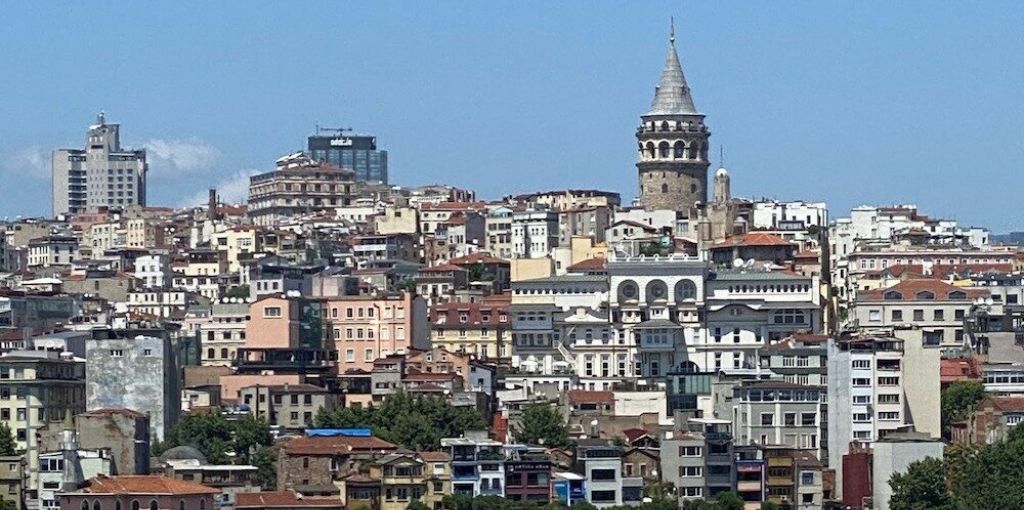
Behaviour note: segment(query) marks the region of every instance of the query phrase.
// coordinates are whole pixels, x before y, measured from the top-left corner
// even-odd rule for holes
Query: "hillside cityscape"
[[[620,136],[635,145],[636,190],[555,189],[543,182],[515,183],[537,191],[480,197],[466,181],[414,186],[419,177],[389,167],[388,140],[352,128],[314,127],[303,149],[283,154],[246,178],[246,199],[237,202],[212,186],[203,203],[182,207],[153,203],[148,178],[154,149],[120,142],[133,129],[110,111],[82,121],[83,144],[50,148],[50,216],[7,218],[0,226],[0,498],[3,510],[517,510],[542,509],[865,510],[1024,508],[1024,321],[1024,232],[995,232],[905,204],[879,203],[836,212],[816,196],[782,200],[736,196],[723,151],[712,135],[716,120],[687,82],[673,27],[663,37],[666,54],[640,56],[664,64],[648,105],[636,104],[637,128]]]

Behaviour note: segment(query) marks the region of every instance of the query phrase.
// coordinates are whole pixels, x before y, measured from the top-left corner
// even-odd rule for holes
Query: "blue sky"
[[[129,1],[52,5],[5,3],[0,41],[0,216],[49,214],[49,150],[83,145],[84,131],[100,108],[122,126],[122,142],[151,150],[150,203],[176,205],[199,199],[212,184],[241,197],[247,172],[271,167],[276,156],[300,148],[317,123],[375,133],[389,152],[392,180],[399,184],[453,183],[477,189],[483,197],[572,186],[618,190],[630,198],[635,193],[634,128],[649,103],[664,60],[669,16],[675,16],[681,57],[698,109],[707,114],[714,146],[724,145],[736,195],[828,201],[834,218],[860,203],[917,203],[923,211],[1002,231],[1024,228],[1018,206],[1024,186],[1024,65],[1024,2],[875,2],[440,2],[178,2],[151,9]]]

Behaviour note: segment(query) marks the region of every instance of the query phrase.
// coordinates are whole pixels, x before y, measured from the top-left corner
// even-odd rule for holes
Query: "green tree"
[[[941,392],[941,418],[943,435],[948,438],[952,424],[965,419],[974,411],[978,403],[985,397],[986,393],[983,384],[979,381],[954,381]]]
[[[250,458],[260,446],[269,446],[273,444],[273,438],[268,423],[250,414],[236,420],[230,424],[232,435],[232,449],[241,463],[251,463]]]
[[[227,464],[229,460],[227,453],[231,448],[233,441],[229,424],[219,412],[213,411],[188,415],[167,433],[164,442],[159,446],[164,450],[178,446],[191,446],[198,449],[211,464]]]
[[[277,484],[276,461],[278,456],[276,447],[260,445],[251,456],[249,463],[257,468],[256,476],[257,482],[263,490],[276,490]]]
[[[14,501],[4,500],[0,500],[0,510],[18,510],[18,506]]]
[[[524,443],[559,448],[569,446],[568,432],[566,421],[558,409],[548,404],[539,403],[530,405],[523,412],[521,429],[516,431],[516,439]]]
[[[773,501],[764,501],[760,506],[760,510],[780,510],[779,505]]]
[[[334,428],[345,427],[370,427],[376,436],[409,449],[434,449],[439,447],[441,437],[458,437],[467,430],[486,430],[486,424],[480,414],[471,408],[453,407],[442,398],[430,396],[414,396],[404,392],[399,392],[388,397],[381,405],[364,408],[340,408],[332,410],[321,410],[313,420],[318,427]]]
[[[223,297],[232,298],[241,298],[245,299],[249,298],[250,294],[250,289],[249,285],[238,285],[232,287],[228,289],[224,292]]]
[[[725,491],[717,494],[714,501],[719,510],[743,510],[745,506],[743,499],[737,494],[731,491]]]
[[[911,463],[906,473],[895,473],[888,482],[893,491],[888,504],[892,510],[953,510],[952,500],[946,485],[945,469],[941,460],[929,457],[922,460]]]
[[[966,464],[960,467],[958,475],[951,480],[952,484],[953,499],[957,508],[965,509],[998,508],[1024,508],[1024,469],[1024,427],[1017,426],[1010,431],[1005,441],[983,446],[972,456],[968,456]]]
[[[0,455],[8,456],[17,454],[16,442],[10,427],[7,422],[0,422]]]
[[[662,246],[659,242],[647,242],[640,246],[640,254],[646,256],[657,256],[664,255],[665,251]]]

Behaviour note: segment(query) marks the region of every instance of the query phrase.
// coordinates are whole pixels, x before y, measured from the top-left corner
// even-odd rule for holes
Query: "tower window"
[[[690,187],[691,193],[697,193],[699,188],[698,189],[698,185],[694,183],[695,184],[691,184],[691,189]]]
[[[668,190],[669,188],[666,182],[661,185],[661,192],[664,193],[668,193]]]
[[[674,148],[674,158],[679,159],[684,158],[685,154],[685,146],[683,142],[680,141],[675,143]]]
[[[668,142],[661,142],[659,145],[659,156],[662,158],[668,158],[670,155],[670,147]]]

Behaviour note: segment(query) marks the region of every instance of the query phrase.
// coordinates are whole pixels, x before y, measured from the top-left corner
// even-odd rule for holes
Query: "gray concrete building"
[[[102,207],[123,208],[133,205],[146,205],[146,175],[148,168],[145,150],[130,150],[121,148],[119,134],[120,124],[108,124],[102,111],[88,130],[85,149],[58,149],[52,153],[52,208],[54,216],[92,211]]]
[[[735,388],[732,403],[733,411],[732,415],[737,444],[783,445],[792,449],[806,451],[821,459],[825,447],[821,440],[821,425],[825,417],[821,403],[823,390],[818,387],[800,385],[779,381],[758,381],[744,384]]]
[[[177,421],[180,408],[177,361],[166,332],[155,330],[95,330],[93,339],[86,341],[86,406],[88,411],[112,408],[125,408],[148,414],[153,436],[161,441],[166,431]]]
[[[735,482],[735,473],[733,463],[733,440],[730,421],[718,419],[692,418],[675,431],[666,432],[661,442],[661,468],[663,481],[673,483],[680,500],[702,499],[711,500],[720,492],[732,490]]]
[[[256,385],[241,389],[240,396],[242,404],[249,406],[250,412],[272,426],[291,431],[303,430],[313,425],[313,419],[321,409],[332,409],[340,406],[340,395],[334,394],[319,386],[308,384],[284,384],[282,385]]]

